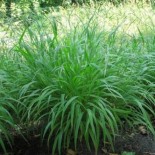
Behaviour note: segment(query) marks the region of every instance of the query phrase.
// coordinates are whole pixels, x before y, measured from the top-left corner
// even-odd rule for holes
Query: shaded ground
[[[120,152],[125,151],[132,152],[136,152],[136,155],[151,155],[155,154],[155,139],[154,137],[150,135],[134,134],[132,136],[124,137],[117,137],[116,143],[115,145],[116,151],[120,153]]]
[[[111,153],[116,153],[112,155],[117,155],[120,154],[125,151],[130,152],[135,152],[136,154],[137,155],[155,155],[155,138],[152,137],[154,136],[148,135],[144,135],[140,133],[132,133],[131,135],[121,136],[117,136],[115,144],[115,152],[112,151],[111,147],[107,145],[104,148],[104,146],[101,142],[97,155],[111,155],[113,154]],[[18,137],[15,138],[15,145],[14,145],[12,150],[9,153],[9,155],[51,155],[51,152],[49,152],[47,146],[45,145],[41,146],[40,139],[39,141],[39,136],[32,136],[28,138],[29,143],[25,142],[22,138]],[[78,146],[78,150],[79,151],[75,152],[71,148],[68,152],[67,150],[62,151],[62,154],[60,155],[95,155],[95,150],[93,149],[90,151],[89,151],[84,143],[79,143]],[[0,153],[0,155],[4,155],[4,153]]]

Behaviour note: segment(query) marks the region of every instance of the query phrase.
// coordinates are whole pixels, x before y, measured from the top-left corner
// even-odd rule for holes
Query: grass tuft
[[[125,33],[121,28],[125,28],[124,23],[124,18],[121,18],[121,22],[116,20],[118,26],[110,25],[110,27],[104,26],[97,22],[100,17],[100,12],[103,8],[99,8],[87,15],[84,19],[77,16],[73,16],[78,20],[72,19],[70,10],[67,16],[68,22],[56,15],[50,19],[44,16],[39,15],[36,17],[37,21],[28,26],[24,26],[23,30],[14,46],[8,52],[6,47],[1,53],[0,70],[0,109],[1,113],[0,122],[0,128],[5,140],[12,144],[12,137],[8,129],[27,124],[36,123],[43,123],[42,136],[42,140],[45,139],[52,150],[53,154],[59,150],[59,155],[63,148],[69,148],[72,141],[76,149],[78,142],[84,140],[90,150],[92,145],[97,151],[101,138],[103,142],[108,142],[112,145],[116,134],[121,130],[123,121],[127,122],[130,127],[138,125],[144,125],[149,129],[151,133],[155,134],[152,119],[155,115],[154,110],[154,94],[155,86],[154,69],[155,65],[154,60],[154,40],[152,35],[144,31],[146,25],[141,28],[137,27],[136,34]],[[0,138],[0,144],[6,152],[4,140]],[[133,16],[131,22],[137,17]],[[107,12],[106,16],[110,15]]]

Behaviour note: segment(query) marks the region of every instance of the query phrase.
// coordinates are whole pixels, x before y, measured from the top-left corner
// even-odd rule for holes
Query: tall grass
[[[13,79],[15,69],[12,65],[13,62],[10,57],[10,54],[8,58],[8,54],[4,52],[2,52],[0,57],[0,145],[5,152],[5,153],[7,152],[6,145],[10,147],[12,147],[13,141],[13,131],[11,134],[10,132],[14,130],[16,125],[15,120],[17,116],[16,102],[14,101],[14,97],[16,94],[15,95],[13,91],[16,89],[11,89],[15,87],[15,86],[12,81]]]
[[[12,139],[9,128],[17,128],[17,126],[27,125],[27,131],[29,129],[27,124],[36,123],[43,124],[41,132],[42,138],[46,140],[53,154],[58,150],[60,155],[61,150],[70,146],[72,141],[76,149],[78,142],[84,140],[90,150],[92,144],[97,151],[100,141],[113,143],[115,135],[121,130],[123,120],[127,122],[130,127],[138,125],[145,125],[154,135],[155,133],[151,120],[154,116],[154,91],[155,87],[154,70],[154,41],[151,34],[147,36],[139,29],[138,34],[131,37],[119,32],[119,26],[108,31],[95,21],[97,15],[93,15],[86,20],[78,22],[74,25],[71,23],[63,23],[57,22],[55,18],[50,19],[51,22],[45,23],[45,19],[41,19],[24,30],[14,47],[11,51],[1,52],[0,71],[0,93],[1,97],[0,101],[2,117],[0,124],[1,132],[4,138],[0,142],[1,145],[5,151],[5,139],[12,144]],[[68,29],[63,28],[63,24],[70,25]]]

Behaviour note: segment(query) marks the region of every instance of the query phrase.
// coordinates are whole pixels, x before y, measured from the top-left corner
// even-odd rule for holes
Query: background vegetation
[[[147,3],[151,5],[153,9],[155,7],[155,3],[154,0],[0,0],[0,6],[4,3],[5,3],[6,15],[7,17],[11,17],[11,12],[12,12],[11,8],[11,4],[14,3],[20,5],[21,8],[25,7],[25,5],[29,5],[30,10],[34,13],[35,13],[35,4],[38,3],[40,7],[45,9],[45,7],[47,12],[48,8],[47,10],[48,7],[57,6],[61,6],[65,7],[71,5],[78,5],[87,4],[94,5],[96,3],[107,3],[107,2],[111,3],[116,6],[121,5],[128,3],[141,4]]]

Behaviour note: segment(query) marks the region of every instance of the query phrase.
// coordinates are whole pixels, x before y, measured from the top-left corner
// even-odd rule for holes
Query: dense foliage
[[[93,4],[97,2],[102,2],[100,3],[108,2],[112,3],[112,4],[117,6],[121,4],[130,3],[142,3],[140,2],[145,3],[149,3],[153,8],[155,7],[155,3],[154,0],[148,0],[150,1],[146,0],[145,1],[143,0],[134,1],[132,0],[38,0],[40,7],[42,8],[54,6],[66,6],[74,4],[81,4],[79,5],[86,4]],[[21,5],[21,7],[25,5],[25,3],[29,3],[29,7],[32,11],[33,13],[35,9],[34,2],[37,2],[33,0],[4,0],[6,9],[6,15],[7,17],[11,17],[11,4],[12,2],[16,3],[20,3]],[[1,5],[3,0],[0,1],[0,7]]]
[[[0,145],[5,152],[7,152],[6,146],[12,146],[15,134],[24,138],[25,133],[29,133],[30,128],[33,129],[38,128],[41,141],[45,140],[53,153],[69,147],[71,142],[77,147],[78,142],[84,140],[89,148],[93,145],[97,151],[101,139],[104,142],[109,142],[112,146],[115,136],[123,127],[125,123],[129,128],[144,125],[151,133],[155,134],[154,127],[152,121],[155,117],[154,106],[155,108],[155,60],[154,62],[155,55],[154,20],[149,17],[154,17],[154,15],[149,7],[144,16],[142,9],[136,9],[134,13],[134,8],[127,10],[127,8],[121,9],[125,6],[118,8],[112,5],[97,9],[94,7],[90,8],[86,6],[69,9],[68,15],[63,8],[61,15],[53,11],[48,17],[41,14],[34,15],[33,20],[28,26],[23,23],[19,23],[19,29],[16,23],[9,23],[16,26],[11,30],[7,29],[12,35],[6,43],[1,40],[0,43],[1,48],[0,55]],[[128,33],[120,26],[124,24]],[[13,43],[10,42],[13,36]],[[77,16],[74,11],[78,12]],[[121,20],[121,25],[118,21]],[[142,14],[140,17],[138,13]]]

